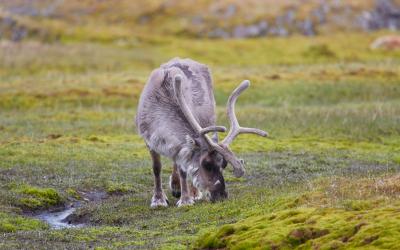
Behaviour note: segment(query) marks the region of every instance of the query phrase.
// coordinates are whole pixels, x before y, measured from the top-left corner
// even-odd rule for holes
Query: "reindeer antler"
[[[227,108],[227,112],[231,127],[228,134],[220,144],[213,142],[206,134],[210,132],[225,132],[226,128],[222,126],[211,126],[204,128],[201,127],[190,110],[184,98],[182,91],[182,75],[177,74],[174,79],[174,88],[176,97],[179,105],[184,115],[192,127],[199,135],[203,136],[208,145],[222,155],[232,166],[234,170],[234,175],[237,177],[241,177],[244,173],[244,164],[242,160],[237,158],[229,148],[229,144],[235,139],[237,135],[244,133],[253,133],[264,137],[268,135],[267,132],[254,128],[248,128],[240,127],[234,111],[234,106],[238,97],[245,89],[249,87],[250,83],[248,80],[244,81],[233,91],[228,100]]]
[[[228,134],[223,140],[221,143],[227,146],[232,143],[233,140],[240,134],[247,133],[256,134],[264,137],[268,136],[268,133],[262,130],[254,128],[251,128],[241,127],[238,122],[235,112],[235,105],[236,101],[240,94],[250,86],[250,82],[247,80],[245,80],[232,92],[228,100],[227,107],[227,114],[230,121],[230,129]]]
[[[204,128],[201,127],[193,115],[188,106],[184,98],[182,91],[182,76],[178,74],[175,77],[174,84],[174,88],[176,97],[179,105],[186,118],[192,127],[200,135],[205,135],[210,132],[225,132],[226,128],[222,126],[211,126]]]

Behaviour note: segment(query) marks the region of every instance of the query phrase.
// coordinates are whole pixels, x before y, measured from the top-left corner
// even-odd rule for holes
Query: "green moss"
[[[226,235],[227,225],[216,231],[206,233],[197,240],[195,247],[197,249],[215,249],[219,248],[240,249],[257,249],[263,247],[277,247],[285,249],[296,247],[303,249],[308,249],[317,246],[322,249],[328,249],[335,246],[348,248],[364,246],[369,246],[378,248],[383,247],[390,249],[396,249],[396,241],[398,237],[397,229],[400,225],[400,218],[397,216],[398,208],[386,208],[372,209],[367,212],[361,211],[348,211],[337,209],[325,209],[303,208],[276,212],[272,220],[270,216],[254,216],[246,219],[235,224],[229,225],[229,230],[230,234]],[[300,215],[305,217],[304,221],[295,223],[289,218]],[[245,226],[249,229],[242,231],[236,229]]]
[[[103,139],[98,137],[99,136],[92,135],[88,137],[87,140],[94,142],[107,142]]]
[[[49,207],[61,205],[64,201],[64,198],[55,190],[51,188],[43,188],[35,187],[24,185],[24,186],[16,188],[15,191],[20,197],[18,201],[19,205],[25,209],[33,210],[49,208]]]
[[[334,52],[330,49],[328,45],[324,44],[319,44],[321,45],[313,45],[308,48],[307,49],[304,53],[305,56],[313,58],[335,58],[336,56],[335,52]]]
[[[108,194],[112,194],[119,195],[126,194],[133,191],[133,186],[125,183],[119,183],[110,182],[107,186],[106,191]]]
[[[11,214],[0,212],[0,233],[8,233],[15,232],[23,230],[23,231],[30,230],[36,230],[47,229],[48,227],[46,224],[36,219],[33,219],[20,216],[15,214]]]
[[[397,164],[400,164],[400,155],[395,155],[397,156],[393,157],[393,161]]]
[[[69,197],[73,197],[71,198],[76,199],[78,200],[82,198],[80,194],[74,189],[73,188],[69,188],[65,191],[68,196]]]
[[[346,209],[360,211],[360,210],[364,210],[369,209],[373,207],[373,205],[371,201],[353,200],[349,201],[345,201],[344,203],[344,206]]]

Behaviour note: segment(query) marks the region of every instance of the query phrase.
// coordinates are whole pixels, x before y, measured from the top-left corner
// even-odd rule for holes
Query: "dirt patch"
[[[353,232],[349,235],[343,236],[341,239],[342,242],[345,243],[351,240],[352,237],[356,235],[363,226],[367,225],[368,224],[364,222],[360,222],[362,223],[357,224],[354,228]]]
[[[329,230],[325,229],[320,229],[314,228],[310,227],[312,228],[299,228],[295,229],[289,233],[288,238],[291,244],[294,245],[302,244],[309,240],[318,238],[323,236],[329,233]]]
[[[368,237],[364,239],[362,243],[364,244],[362,245],[366,245],[371,243],[379,238],[379,237],[378,235],[374,235],[369,237]]]
[[[48,136],[47,134],[47,139],[53,139],[54,140],[59,138],[63,136],[60,134],[49,134]]]

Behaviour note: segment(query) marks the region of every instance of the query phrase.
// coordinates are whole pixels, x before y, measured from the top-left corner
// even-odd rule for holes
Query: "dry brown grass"
[[[324,207],[335,206],[346,206],[348,201],[358,201],[362,202],[367,200],[373,202],[368,202],[368,206],[374,207],[380,203],[390,202],[396,199],[400,198],[400,174],[395,174],[393,175],[387,175],[379,177],[358,178],[352,177],[353,178],[341,177],[333,177],[329,179],[323,179],[309,185],[311,191],[301,197],[298,201],[302,204]]]

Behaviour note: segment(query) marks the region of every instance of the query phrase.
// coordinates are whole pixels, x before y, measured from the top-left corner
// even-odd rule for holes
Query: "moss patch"
[[[108,194],[115,195],[121,195],[129,193],[134,191],[132,185],[129,185],[125,183],[118,183],[110,182],[112,183],[108,183],[106,191]]]
[[[26,210],[35,210],[44,209],[55,206],[62,205],[65,199],[55,190],[51,188],[42,188],[25,185],[14,190],[19,197],[17,202],[19,206]]]
[[[11,214],[0,212],[0,233],[7,233],[14,232],[22,230],[30,230],[47,229],[48,227],[46,224],[36,219],[33,219],[20,216],[15,214]]]
[[[376,248],[396,249],[399,235],[398,228],[400,228],[400,210],[396,207],[388,207],[363,211],[348,211],[340,209],[329,209],[301,208],[281,211],[271,214],[260,216],[253,216],[234,224],[225,226],[216,231],[207,232],[196,241],[195,249],[217,249],[221,248],[236,249],[256,249],[273,248],[291,249],[296,248],[307,249],[311,248],[326,249],[330,249],[335,246],[348,248],[359,247],[369,245]]]

